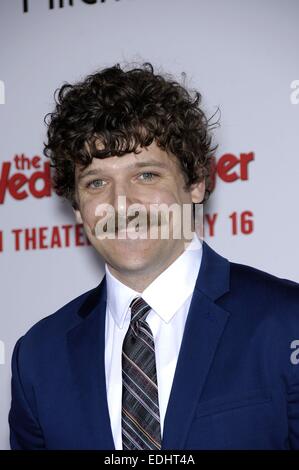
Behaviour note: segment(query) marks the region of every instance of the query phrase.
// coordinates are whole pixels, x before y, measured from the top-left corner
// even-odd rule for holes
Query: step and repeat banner
[[[15,341],[36,322],[100,282],[104,271],[103,262],[89,244],[80,225],[76,224],[72,209],[51,192],[49,163],[42,153],[46,129],[43,118],[54,106],[53,92],[65,82],[74,82],[99,69],[116,64],[151,62],[157,72],[171,74],[190,89],[198,89],[203,97],[203,106],[209,117],[220,109],[220,126],[213,135],[219,146],[216,152],[217,163],[214,193],[205,208],[204,219],[205,239],[215,250],[234,261],[254,266],[278,276],[299,281],[298,216],[299,188],[299,0],[34,0],[0,0],[0,290],[0,448],[9,449],[7,417],[10,404],[10,360]]]

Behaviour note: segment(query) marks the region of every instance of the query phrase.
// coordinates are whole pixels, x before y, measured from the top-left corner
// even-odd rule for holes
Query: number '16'
[[[232,233],[233,235],[237,235],[239,233],[246,234],[250,234],[252,233],[254,229],[253,214],[251,211],[243,211],[243,212],[239,214],[236,212],[234,212],[228,216],[231,220],[232,226]]]

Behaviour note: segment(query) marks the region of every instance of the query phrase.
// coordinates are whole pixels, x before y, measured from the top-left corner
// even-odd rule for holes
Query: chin
[[[153,240],[146,239],[144,240],[139,239],[135,240],[127,239],[125,240],[111,240],[101,245],[97,251],[110,263],[114,266],[118,266],[122,269],[134,270],[135,269],[141,269],[147,266],[152,259],[157,258],[158,245],[153,244]]]
[[[109,259],[108,263],[109,262],[113,267],[119,271],[127,272],[142,271],[147,270],[148,266],[150,266],[152,262],[152,259],[146,257],[142,254],[135,253],[130,256],[116,257],[114,253]]]

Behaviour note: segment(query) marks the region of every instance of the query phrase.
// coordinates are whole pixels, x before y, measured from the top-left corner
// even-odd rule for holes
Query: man
[[[54,186],[58,194],[69,200],[92,245],[105,261],[105,277],[97,287],[73,300],[54,314],[42,320],[18,341],[13,354],[12,401],[9,419],[11,431],[11,448],[16,449],[299,449],[299,370],[296,347],[299,336],[299,285],[293,282],[280,279],[250,267],[230,262],[212,250],[195,231],[194,209],[206,198],[211,188],[211,162],[213,151],[210,134],[210,124],[200,107],[200,93],[192,94],[170,78],[155,74],[150,63],[134,69],[124,70],[118,65],[99,72],[74,85],[66,84],[59,91],[56,109],[49,117],[48,140],[45,151],[54,168]],[[161,207],[155,219],[153,207]],[[187,220],[191,220],[191,231],[186,230]],[[162,236],[163,229],[168,229],[167,237]]]

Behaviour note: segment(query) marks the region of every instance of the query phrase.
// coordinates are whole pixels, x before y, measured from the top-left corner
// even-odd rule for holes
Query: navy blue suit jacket
[[[299,339],[299,284],[280,279],[250,267],[230,262],[215,252],[204,242],[202,261],[189,311],[164,424],[162,449],[299,449],[299,365],[295,359],[299,357],[291,346],[292,342]],[[34,326],[17,342],[12,359],[12,401],[9,419],[11,434],[11,448],[16,449],[114,449],[107,402],[104,363],[104,349],[106,294],[105,277],[98,287],[80,296]]]

